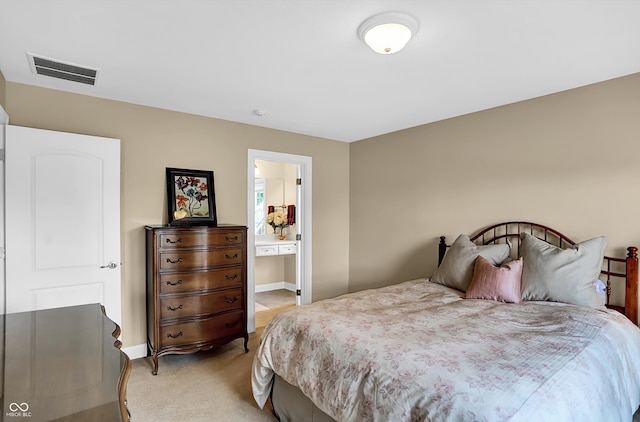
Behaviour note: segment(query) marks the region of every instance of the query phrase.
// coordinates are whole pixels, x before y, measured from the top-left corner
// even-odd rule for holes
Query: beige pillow
[[[511,245],[505,244],[484,245],[480,246],[475,244],[465,235],[460,235],[449,248],[445,255],[441,264],[430,279],[434,282],[465,292],[468,288],[471,281],[476,258],[481,255],[495,265],[499,265],[506,260],[509,255]]]
[[[521,303],[521,278],[523,266],[523,259],[521,258],[503,264],[499,267],[495,266],[489,261],[482,256],[478,256],[475,265],[471,282],[465,296],[468,299],[487,299],[497,301],[515,303]]]
[[[524,261],[522,277],[522,300],[554,301],[568,303],[600,310],[605,310],[601,298],[594,287],[594,282],[598,277],[602,269],[603,256],[607,241],[607,237],[599,237],[582,242],[564,249],[554,246],[527,233],[522,233],[520,251]]]

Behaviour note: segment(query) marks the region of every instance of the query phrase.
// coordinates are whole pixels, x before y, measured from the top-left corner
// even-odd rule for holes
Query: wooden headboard
[[[625,258],[604,256],[602,272],[602,279],[606,284],[606,306],[624,314],[636,325],[638,318],[638,248],[634,246],[629,246]],[[483,229],[470,238],[475,244],[482,245],[511,242],[512,246],[512,253],[513,257],[519,256],[520,248],[520,233],[526,232],[542,240],[559,247],[564,247],[577,244],[558,231],[537,223],[515,221],[499,223]],[[625,283],[625,306],[610,304],[612,280],[623,279]],[[448,247],[445,237],[440,236],[438,265],[440,265]]]

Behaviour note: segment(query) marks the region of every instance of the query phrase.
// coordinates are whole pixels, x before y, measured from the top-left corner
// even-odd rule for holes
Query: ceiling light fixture
[[[363,22],[358,29],[358,36],[364,42],[375,52],[381,54],[392,54],[400,51],[417,32],[419,27],[418,21],[413,17],[403,13],[397,12],[391,12],[373,16]]]

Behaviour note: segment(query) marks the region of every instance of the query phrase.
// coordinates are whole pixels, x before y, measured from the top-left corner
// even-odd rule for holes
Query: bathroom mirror
[[[266,202],[266,179],[262,178],[255,178],[255,196],[254,200],[255,218],[255,235],[264,235],[266,232],[266,213],[267,209]]]
[[[266,219],[268,211],[268,205],[281,206],[285,204],[284,185],[284,180],[277,178],[256,178],[255,196],[255,231],[256,235],[262,235],[271,234],[266,223]],[[277,208],[276,211],[282,211],[282,208]]]
[[[269,206],[273,206],[275,211],[287,213],[287,206],[296,204],[296,172],[297,166],[292,164],[262,160],[256,160],[254,164],[255,168],[255,234],[271,236],[274,234],[273,229],[266,222],[266,218],[268,214]]]

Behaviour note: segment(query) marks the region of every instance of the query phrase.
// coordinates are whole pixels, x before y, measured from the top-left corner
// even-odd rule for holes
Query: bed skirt
[[[307,397],[297,388],[288,383],[278,375],[274,375],[274,382],[271,394],[271,400],[274,412],[280,422],[336,422],[324,412],[323,412]]]

